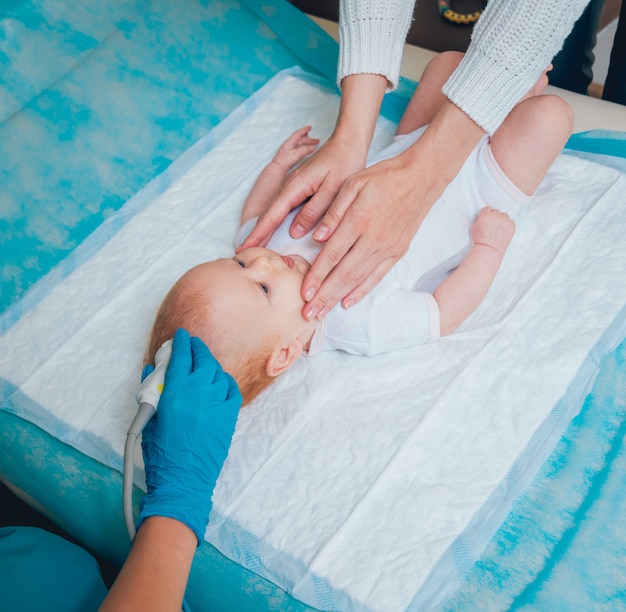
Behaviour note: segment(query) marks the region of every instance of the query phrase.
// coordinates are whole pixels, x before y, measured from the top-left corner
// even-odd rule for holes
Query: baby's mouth
[[[311,267],[307,260],[301,256],[296,254],[290,256],[286,255],[282,257],[288,267],[295,270],[301,274],[305,275]]]

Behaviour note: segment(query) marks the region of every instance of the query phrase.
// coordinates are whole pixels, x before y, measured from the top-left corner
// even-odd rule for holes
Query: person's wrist
[[[156,515],[152,515],[145,518],[142,524],[141,535],[145,535],[149,529],[157,531],[161,534],[164,528],[170,533],[174,535],[177,543],[184,539],[191,541],[197,540],[196,534],[188,525],[176,518],[167,516]],[[140,533],[138,530],[138,538]]]
[[[359,138],[351,139],[350,134],[347,130],[339,130],[335,129],[323,147],[332,150],[333,158],[339,163],[345,163],[349,160],[352,164],[354,172],[364,168],[367,159],[370,143],[366,138]]]
[[[441,185],[446,187],[455,177],[471,152],[485,134],[481,127],[452,102],[446,100],[420,139],[399,157],[406,163],[410,165],[419,165],[422,169],[419,177],[429,180],[436,192]]]
[[[199,546],[203,540],[212,506],[211,498],[196,491],[186,492],[166,487],[162,487],[156,491],[145,495],[141,503],[137,529],[142,525],[145,520],[151,517],[166,517],[179,521],[188,527],[196,536]]]
[[[190,471],[174,465],[165,460],[168,468],[164,471],[147,466],[146,475],[147,494],[143,498],[140,505],[139,521],[137,527],[147,518],[151,516],[160,516],[172,518],[180,521],[189,527],[197,535],[199,545],[202,541],[212,506],[212,497],[215,486],[215,479],[211,478],[206,471]]]
[[[344,78],[341,84],[342,92],[339,112],[333,136],[342,141],[349,142],[358,149],[369,148],[374,132],[380,109],[387,85],[387,79],[383,75],[375,74],[353,74]]]
[[[436,134],[437,144],[445,150],[447,157],[462,165],[469,154],[485,134],[484,130],[475,122],[460,108],[447,99],[442,105],[440,109],[433,119],[427,131],[431,130],[431,134]],[[455,171],[452,176],[457,176]]]

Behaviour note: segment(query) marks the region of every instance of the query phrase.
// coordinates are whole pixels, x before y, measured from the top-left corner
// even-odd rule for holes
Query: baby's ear
[[[275,377],[281,374],[290,367],[296,361],[303,351],[303,347],[299,340],[295,339],[287,344],[277,348],[270,354],[266,363],[266,372],[268,376]]]

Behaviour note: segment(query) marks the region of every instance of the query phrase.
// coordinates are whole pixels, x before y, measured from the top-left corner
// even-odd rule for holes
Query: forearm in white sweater
[[[388,92],[397,87],[404,44],[412,18],[415,0],[341,0],[339,15],[340,50],[337,79],[339,86],[344,77],[354,74],[379,74],[386,77],[389,85]]]
[[[443,88],[445,95],[489,134],[493,134],[513,107],[532,86],[559,50],[589,0],[491,0],[474,29],[471,43],[464,59]],[[382,74],[388,79],[390,91],[397,86],[404,43],[411,20],[415,0],[340,0],[340,55],[338,69],[338,84],[346,75],[363,73]]]
[[[474,29],[471,43],[463,60],[443,88],[443,93],[488,133],[493,134],[514,106],[531,88],[559,50],[589,0],[490,0]]]

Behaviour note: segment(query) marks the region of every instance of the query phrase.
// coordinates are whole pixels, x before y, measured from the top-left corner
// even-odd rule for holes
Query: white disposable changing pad
[[[230,558],[267,577],[303,601],[320,608],[389,610],[428,609],[443,601],[476,558],[579,408],[602,357],[625,336],[626,178],[617,171],[565,154],[556,161],[534,202],[520,218],[517,233],[488,298],[457,333],[436,343],[370,359],[334,352],[302,360],[240,416],[230,454],[216,488],[207,539]],[[106,464],[120,470],[124,438],[136,409],[134,399],[147,337],[159,302],[181,272],[201,261],[230,254],[243,199],[261,169],[292,130],[310,123],[322,139],[330,133],[338,107],[338,96],[306,76],[282,73],[103,227],[83,250],[44,282],[45,292],[4,318],[5,334],[0,339],[0,378],[13,392],[4,406]],[[381,119],[373,150],[381,149],[393,133],[394,125]]]

